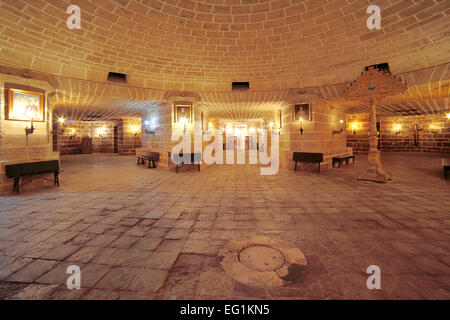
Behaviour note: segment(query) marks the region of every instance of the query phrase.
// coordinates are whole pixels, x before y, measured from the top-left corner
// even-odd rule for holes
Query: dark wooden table
[[[320,174],[320,163],[323,162],[323,153],[312,153],[298,152],[294,152],[293,155],[293,161],[295,161],[295,165],[294,170],[295,172],[297,169],[297,162],[308,163],[317,163],[318,165],[318,171]]]

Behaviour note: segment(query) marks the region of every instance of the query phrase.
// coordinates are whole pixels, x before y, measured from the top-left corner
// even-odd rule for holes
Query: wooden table
[[[320,163],[323,162],[323,153],[312,153],[298,152],[294,152],[293,155],[293,161],[295,161],[295,165],[294,170],[295,172],[297,169],[297,162],[308,163],[317,163],[318,165],[318,171],[320,174]]]

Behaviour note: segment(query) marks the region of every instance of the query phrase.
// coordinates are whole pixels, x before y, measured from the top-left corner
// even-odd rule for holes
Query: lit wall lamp
[[[76,129],[75,128],[71,128],[70,131],[71,136],[74,137],[76,136]]]
[[[335,134],[342,134],[343,130],[342,126],[344,122],[345,121],[341,119],[339,122],[340,122],[340,130],[333,130],[332,133]]]
[[[25,133],[28,138],[28,134],[29,135],[34,133],[33,118],[31,120],[31,128],[28,128],[28,125],[25,129]]]
[[[151,122],[147,120],[144,122],[145,126],[145,131],[143,131],[147,134],[149,134],[154,135],[155,133],[155,131],[151,129],[149,131],[148,127],[150,126]],[[152,122],[153,124],[153,121]]]
[[[100,128],[97,128],[96,130],[99,137],[103,138],[106,132],[106,128],[104,127]]]
[[[355,136],[357,133],[358,125],[355,123],[353,123],[351,127],[352,127],[352,132]]]
[[[270,128],[272,133],[279,135],[280,135],[280,131],[279,128],[274,128],[274,123],[272,122],[270,122],[269,125]]]
[[[440,132],[437,130],[440,130],[440,128],[435,126],[436,125],[432,124],[430,125],[431,133],[433,134],[437,134]]]
[[[63,135],[65,130],[64,127],[65,119],[63,117],[59,117],[57,121],[59,125],[61,128],[60,133],[61,131],[61,135]],[[54,130],[50,132],[53,134],[57,133],[59,132]]]
[[[300,132],[302,136],[304,130],[303,127],[303,118],[300,118],[300,123],[301,127],[300,125]]]
[[[213,129],[213,125],[210,121],[208,124],[208,129],[202,133],[205,135],[210,135]]]
[[[399,124],[398,124],[394,126],[393,131],[394,134],[398,135],[401,131],[402,126]]]
[[[183,124],[184,130],[183,129],[183,134],[186,134],[186,122],[187,122],[185,117],[184,117],[180,119],[180,123]]]
[[[131,128],[132,134],[133,132],[135,137],[138,135],[139,127],[138,125],[133,125]]]
[[[446,115],[447,119],[449,119],[450,121],[450,113],[447,113]]]

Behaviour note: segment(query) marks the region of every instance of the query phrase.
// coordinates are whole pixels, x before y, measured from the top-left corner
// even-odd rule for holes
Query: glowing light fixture
[[[96,129],[97,131],[98,136],[103,138],[103,137],[106,132],[106,128],[104,127],[100,127],[102,128],[98,128]]]
[[[61,124],[65,123],[65,119],[62,117],[61,116],[58,120],[59,123]]]
[[[352,131],[354,135],[356,135],[358,127],[358,124],[357,123],[353,123],[351,127],[352,127]]]
[[[431,133],[436,134],[440,132],[438,131],[440,128],[433,124],[430,125]]]
[[[302,118],[299,119],[301,125],[300,128],[300,132],[302,136],[304,130],[303,127],[303,123],[304,119]]]
[[[395,125],[393,129],[394,133],[395,134],[399,134],[401,130],[402,127],[401,124],[396,124],[398,125]]]
[[[447,119],[450,119],[450,113],[447,113],[446,115]]]

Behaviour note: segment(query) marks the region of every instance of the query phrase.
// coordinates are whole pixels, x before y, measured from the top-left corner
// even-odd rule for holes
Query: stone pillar
[[[380,153],[381,152],[377,149],[378,141],[376,122],[376,111],[375,100],[372,96],[369,101],[370,106],[369,123],[369,146],[368,161],[369,167],[367,171],[358,174],[358,179],[374,181],[379,182],[386,182],[392,179],[392,174],[384,171],[381,164]]]

